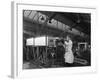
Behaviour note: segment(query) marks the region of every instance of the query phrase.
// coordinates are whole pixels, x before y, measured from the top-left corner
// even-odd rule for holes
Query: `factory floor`
[[[65,66],[60,63],[61,62],[55,62],[57,61],[50,59],[52,60],[49,60],[45,63],[41,63],[41,62],[37,60],[37,61],[32,60],[28,61],[24,61],[23,65],[23,69],[34,69],[47,68],[56,68],[69,67],[80,67],[78,66],[82,67],[80,66],[85,66],[87,65],[83,65],[75,62],[70,66]]]

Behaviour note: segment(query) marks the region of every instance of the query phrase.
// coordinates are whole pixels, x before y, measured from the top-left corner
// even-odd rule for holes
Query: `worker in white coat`
[[[68,66],[72,64],[73,64],[74,60],[74,56],[72,51],[72,47],[73,43],[70,37],[68,36],[67,35],[65,42],[64,41],[65,53],[64,57],[65,61],[65,65]]]

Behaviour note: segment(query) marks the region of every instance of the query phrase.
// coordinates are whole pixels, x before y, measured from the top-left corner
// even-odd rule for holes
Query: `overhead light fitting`
[[[45,20],[43,16],[42,15],[41,20]]]
[[[50,21],[49,19],[49,23],[52,23],[51,19]]]

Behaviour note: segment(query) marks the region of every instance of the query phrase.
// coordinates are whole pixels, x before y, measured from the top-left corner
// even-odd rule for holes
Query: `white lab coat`
[[[64,57],[65,59],[65,63],[73,63],[74,61],[74,56],[72,50],[72,44],[73,44],[71,40],[67,41],[69,42],[65,41],[65,53]]]

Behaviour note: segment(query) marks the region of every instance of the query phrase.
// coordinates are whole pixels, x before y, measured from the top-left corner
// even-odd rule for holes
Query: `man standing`
[[[73,64],[74,60],[74,56],[72,51],[72,47],[73,43],[70,37],[68,36],[66,36],[66,39],[64,43],[65,51],[64,60],[65,58],[65,66],[69,66]]]

